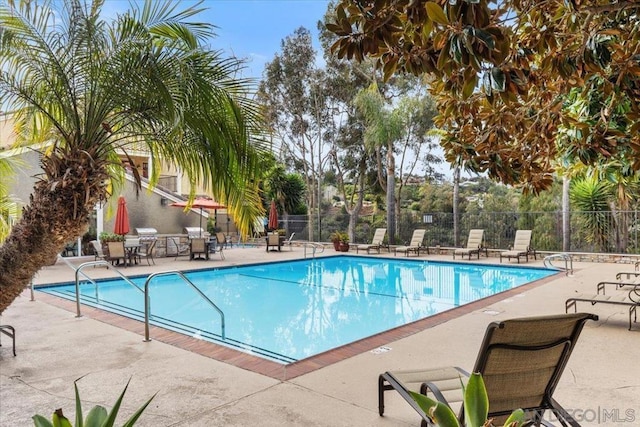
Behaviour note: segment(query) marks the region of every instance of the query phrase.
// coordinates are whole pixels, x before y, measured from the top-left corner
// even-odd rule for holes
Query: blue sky
[[[273,59],[274,55],[280,51],[281,41],[301,26],[310,30],[315,37],[314,46],[321,57],[320,46],[317,40],[317,21],[321,20],[327,8],[329,0],[205,0],[200,6],[208,10],[199,16],[199,20],[204,20],[218,27],[216,32],[219,36],[211,41],[211,48],[224,50],[227,54],[248,60],[245,77],[253,77],[260,78],[265,64]],[[130,0],[106,0],[103,12],[105,18],[112,13],[129,8]],[[185,0],[180,3],[183,7],[194,4],[193,0]]]

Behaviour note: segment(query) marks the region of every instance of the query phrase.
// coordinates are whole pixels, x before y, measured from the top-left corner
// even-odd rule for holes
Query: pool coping
[[[370,351],[422,331],[516,295],[543,285],[558,278],[564,272],[559,272],[546,277],[442,312],[350,343],[289,364],[282,364],[227,347],[156,326],[150,325],[150,338],[194,353],[281,381],[289,380],[333,364],[365,352]],[[82,304],[82,315],[145,337],[144,322]],[[49,304],[70,312],[76,313],[76,302],[42,292],[38,294],[38,299]]]

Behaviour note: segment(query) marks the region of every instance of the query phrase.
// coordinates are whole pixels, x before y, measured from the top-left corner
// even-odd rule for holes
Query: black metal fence
[[[398,232],[396,236],[396,244],[407,244],[415,228],[423,228],[427,230],[424,244],[431,246],[451,247],[464,245],[470,229],[480,228],[485,230],[485,241],[488,248],[508,249],[513,243],[516,229],[532,229],[532,246],[538,251],[564,251],[607,253],[640,253],[640,211],[580,212],[569,212],[569,248],[563,249],[563,240],[562,211],[554,212],[481,212],[465,213],[460,216],[458,227],[458,236],[454,236],[453,213],[404,213],[398,220]],[[296,232],[295,239],[318,241],[329,241],[329,235],[336,230],[347,231],[349,220],[348,214],[322,214],[319,225],[317,216],[312,219],[312,232],[309,232],[309,217],[305,215],[290,216],[281,219],[281,228],[285,228],[288,234]],[[356,227],[355,243],[370,242],[376,227],[385,227],[386,221],[385,212],[360,217]]]

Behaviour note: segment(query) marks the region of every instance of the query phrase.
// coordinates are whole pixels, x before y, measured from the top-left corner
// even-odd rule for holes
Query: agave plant
[[[464,390],[464,413],[465,425],[468,427],[474,427],[491,426],[491,420],[487,419],[489,406],[489,402],[485,385],[481,375],[478,373],[472,373]],[[443,427],[462,427],[455,414],[450,407],[443,403],[435,401],[422,394],[411,391],[409,391],[412,397],[429,418],[438,426]],[[525,420],[525,412],[521,409],[517,409],[509,416],[503,427],[519,427]]]
[[[113,406],[109,413],[103,406],[97,405],[92,408],[87,415],[86,419],[83,420],[83,414],[81,401],[77,384],[80,378],[74,381],[76,407],[75,426],[78,427],[88,426],[113,427],[120,408],[121,403],[128,387],[130,380],[127,383],[124,389]],[[74,427],[71,423],[63,414],[62,409],[56,409],[52,415],[52,420],[50,421],[42,415],[34,415],[32,418],[36,427]],[[135,423],[155,396],[155,394],[123,424],[123,427],[129,427],[135,425]]]

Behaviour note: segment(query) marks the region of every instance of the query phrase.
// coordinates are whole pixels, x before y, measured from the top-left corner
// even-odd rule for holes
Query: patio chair
[[[522,408],[533,423],[543,422],[544,411],[550,410],[563,425],[580,426],[571,416],[552,396],[586,321],[599,319],[596,315],[585,313],[555,315],[513,319],[489,323],[472,372],[482,373],[489,400],[489,418],[494,418],[494,425],[501,425],[513,410]],[[458,367],[432,368],[432,369],[386,372],[379,376],[378,385],[379,415],[384,415],[384,391],[395,390],[421,415],[423,427],[433,421],[419,407],[407,391],[411,389],[427,395],[431,392],[435,398],[451,407],[460,407],[458,418],[463,421],[462,401],[463,397],[461,379],[467,376],[466,371]]]
[[[216,238],[216,242],[218,247],[218,251],[220,255],[221,259],[225,259],[224,251],[223,251],[226,245],[227,245],[226,236],[221,232],[216,232],[215,234]]]
[[[152,240],[145,248],[141,247],[135,254],[135,255],[140,263],[142,258],[146,258],[148,265],[151,265],[150,260],[151,260],[155,266],[154,253],[157,240]]]
[[[104,253],[102,249],[102,246],[100,242],[96,240],[93,240],[90,242],[94,251],[94,261],[102,260],[106,260],[105,254]]]
[[[14,357],[16,356],[15,337],[16,336],[15,329],[13,326],[9,325],[0,325],[0,337],[3,333],[12,339],[12,348]],[[1,347],[1,342],[0,345]]]
[[[370,250],[376,250],[379,254],[381,248],[383,245],[383,241],[385,237],[387,229],[385,228],[377,228],[372,239],[371,244],[366,244],[356,245],[356,252],[358,253],[359,250],[366,250],[368,255],[369,252],[370,254]]]
[[[268,252],[270,247],[275,248],[278,250],[276,251],[281,251],[281,247],[280,238],[279,234],[276,232],[269,232],[271,233],[267,233],[266,242],[267,246],[266,247],[266,251]]]
[[[182,255],[186,255],[190,253],[190,244],[182,244],[179,237],[167,237],[167,254],[169,254],[170,249],[175,249],[176,253],[175,254],[175,259]]]
[[[105,260],[111,262],[112,265],[119,265],[121,259],[124,264],[126,268],[127,264],[127,257],[123,241],[110,241],[112,242],[107,242],[108,256],[106,256]]]
[[[471,229],[469,232],[469,236],[467,240],[467,246],[464,248],[458,248],[454,250],[453,255],[453,259],[455,259],[456,255],[460,255],[464,259],[465,254],[470,259],[472,254],[476,254],[478,259],[479,259],[481,251],[485,251],[485,257],[487,254],[487,250],[484,246],[484,229]]]
[[[207,245],[207,239],[203,238],[192,238],[190,241],[190,260],[199,259],[208,259],[209,257]],[[204,255],[204,258],[203,258],[199,255]]]
[[[290,251],[292,251],[292,247],[293,239],[295,235],[295,232],[292,232],[288,239],[284,240],[285,241],[281,244],[283,245],[287,245],[288,246]]]
[[[517,230],[515,235],[514,242],[513,246],[508,251],[504,251],[500,253],[500,261],[502,264],[502,259],[506,258],[510,260],[512,258],[516,258],[518,263],[520,263],[520,257],[524,257],[527,263],[530,254],[532,254],[535,261],[536,257],[536,253],[534,249],[533,251],[530,246],[532,230]]]
[[[394,254],[396,257],[398,252],[404,252],[405,256],[408,256],[411,252],[415,252],[418,257],[420,254],[420,248],[425,249],[428,255],[428,248],[423,246],[423,242],[426,230],[422,229],[415,229],[413,233],[411,240],[409,244],[405,246],[397,246],[394,250]]]

